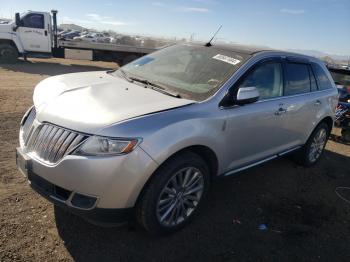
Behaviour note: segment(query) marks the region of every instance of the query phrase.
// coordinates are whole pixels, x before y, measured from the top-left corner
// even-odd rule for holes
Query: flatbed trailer
[[[121,64],[125,64],[137,58],[150,53],[154,52],[158,48],[149,48],[136,46],[126,45],[121,45],[110,43],[88,42],[84,41],[64,40],[58,40],[57,47],[53,52],[56,57],[63,57],[64,51],[66,49],[91,50],[92,54],[93,60],[110,61],[115,61]]]
[[[160,48],[148,48],[140,46],[122,45],[118,44],[68,40],[62,40],[58,39],[57,28],[57,11],[53,10],[50,12],[43,12],[29,11],[21,15],[16,13],[14,21],[9,21],[0,25],[0,62],[16,62],[17,58],[21,56],[25,58],[38,56],[43,57],[59,57],[64,58],[68,49],[72,52],[80,52],[77,50],[85,50],[85,53],[89,53],[92,60],[109,61],[114,61],[121,65],[128,63],[135,59],[159,49]]]

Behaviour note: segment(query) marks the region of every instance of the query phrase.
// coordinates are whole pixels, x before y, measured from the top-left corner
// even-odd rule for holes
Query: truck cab
[[[25,56],[31,53],[41,53],[50,54],[52,50],[52,30],[51,13],[46,12],[29,11],[21,14],[16,13],[16,19],[4,24],[0,24],[0,61],[11,62],[17,59],[19,55]]]

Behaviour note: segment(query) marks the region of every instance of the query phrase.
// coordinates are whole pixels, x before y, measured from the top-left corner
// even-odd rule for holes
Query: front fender
[[[208,147],[216,154],[219,161],[219,168],[220,166],[220,159],[224,159],[220,156],[222,155],[225,147],[225,142],[223,138],[222,130],[225,120],[221,119],[204,119],[198,118],[196,119],[190,119],[172,124],[162,128],[153,133],[152,135],[148,136],[140,146],[146,152],[160,165],[166,161],[170,157],[179,151],[188,147],[199,145]]]
[[[220,109],[212,110],[208,109],[206,105],[194,104],[174,109],[152,114],[113,125],[99,132],[99,135],[117,137],[141,137],[143,141],[140,146],[151,158],[159,164],[161,164],[174,154],[179,151],[190,146],[199,145],[205,146],[211,149],[216,155],[219,162],[219,173],[222,166],[219,159],[223,159],[224,151],[227,146],[224,133],[226,125],[225,114],[220,113]]]
[[[0,40],[7,40],[12,41],[17,48],[17,49],[19,53],[23,53],[24,51],[23,45],[22,44],[20,40],[17,36],[16,32],[0,32]]]

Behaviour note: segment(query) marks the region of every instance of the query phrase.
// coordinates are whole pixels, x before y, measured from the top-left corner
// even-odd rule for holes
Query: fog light
[[[71,201],[71,204],[76,207],[84,209],[88,209],[93,207],[97,199],[98,198],[83,195],[78,193],[75,193]]]

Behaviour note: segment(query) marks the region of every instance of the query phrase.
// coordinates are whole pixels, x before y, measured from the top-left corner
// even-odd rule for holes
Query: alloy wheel
[[[325,145],[327,138],[327,132],[326,130],[322,128],[317,132],[312,140],[312,142],[310,145],[309,155],[309,159],[311,162],[315,162],[321,155]]]
[[[157,217],[160,224],[170,227],[178,225],[187,219],[194,211],[198,205],[204,191],[204,180],[202,172],[198,169],[194,167],[188,167],[182,169],[177,172],[169,179],[159,196],[157,204]]]

